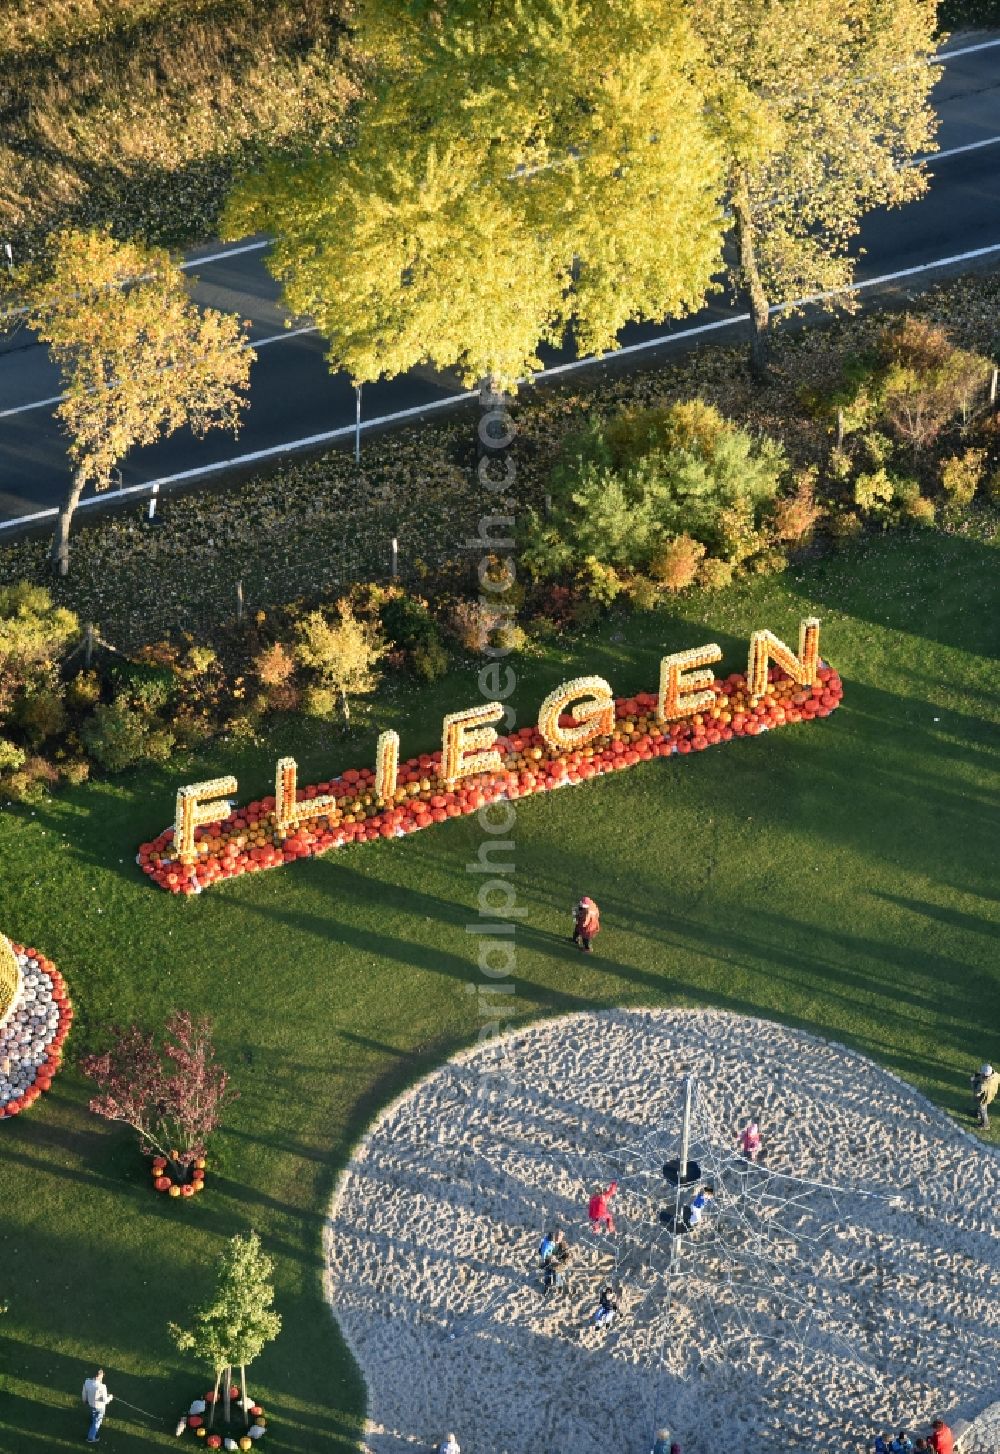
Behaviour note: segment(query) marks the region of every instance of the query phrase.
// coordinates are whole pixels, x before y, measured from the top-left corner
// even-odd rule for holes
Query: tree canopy
[[[239,186],[226,211],[225,234],[268,229],[276,238],[269,262],[292,311],[312,317],[329,342],[329,361],[360,383],[422,364],[457,370],[468,384],[487,378],[506,389],[539,367],[538,344],[559,341],[570,328],[583,348],[613,348],[619,328],[630,319],[675,316],[699,306],[721,261],[722,156],[698,87],[702,53],[678,0],[541,0],[496,7],[400,0],[367,0],[357,7],[356,44],[369,58],[374,82],[356,118],[353,145],[293,163],[278,160]]]
[[[850,285],[856,264],[847,252],[864,214],[878,207],[898,205],[917,197],[928,187],[925,169],[913,162],[931,149],[937,122],[928,97],[939,70],[930,63],[936,44],[936,0],[717,0],[690,0],[689,12],[705,50],[704,88],[723,145],[736,245],[731,277],[751,295],[758,364],[765,361],[768,306]]]
[[[68,558],[68,523],[87,482],[106,487],[111,472],[133,448],[152,442],[186,424],[200,435],[215,427],[238,428],[254,352],[245,345],[238,317],[212,309],[199,310],[191,300],[188,279],[165,251],[114,239],[105,232],[70,230],[54,242],[52,270],[33,290],[29,323],[50,350],[61,371],[65,394],[55,411],[69,437],[69,454],[77,472],[61,517],[54,550],[64,566]]]
[[[187,1329],[171,1322],[170,1332],[179,1350],[193,1354],[218,1374],[225,1368],[249,1365],[280,1332],[281,1318],[273,1309],[274,1291],[272,1283],[273,1260],[263,1252],[259,1237],[255,1232],[233,1237],[219,1256],[216,1267],[216,1287],[209,1297],[194,1313]]]

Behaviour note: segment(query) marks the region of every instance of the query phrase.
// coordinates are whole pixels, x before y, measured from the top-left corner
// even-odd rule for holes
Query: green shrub
[[[115,696],[123,698],[139,711],[148,715],[154,715],[168,705],[177,694],[178,684],[174,673],[167,667],[136,661],[116,662],[107,671]]]
[[[861,436],[860,444],[867,461],[873,469],[879,469],[889,464],[895,451],[894,443],[890,437],[872,428]]]
[[[28,804],[35,804],[44,801],[50,790],[58,781],[59,773],[45,757],[33,756],[25,759],[23,765],[15,769],[3,780],[2,789],[11,800]]]
[[[386,601],[381,610],[381,624],[386,636],[391,643],[403,650],[410,652],[439,640],[440,633],[426,601],[418,597],[401,592]]]
[[[892,502],[895,494],[895,485],[885,468],[858,475],[854,483],[854,503],[866,514],[884,514]]]
[[[301,703],[303,712],[308,716],[323,719],[332,717],[336,711],[338,700],[338,694],[332,686],[320,683],[309,683],[302,692]]]
[[[449,664],[449,656],[446,648],[440,639],[435,639],[418,646],[411,653],[411,666],[416,676],[427,682],[433,682],[446,674]]]
[[[101,684],[97,672],[91,669],[78,672],[67,684],[65,694],[66,703],[71,709],[81,711],[91,708],[101,699]]]
[[[583,563],[575,578],[575,584],[587,599],[603,607],[610,606],[624,590],[624,583],[613,566],[605,564],[591,555]]]
[[[638,573],[626,583],[626,591],[633,610],[640,613],[648,613],[654,611],[660,603],[661,597],[660,589],[656,582],[644,575]]]
[[[760,548],[758,532],[766,505],[775,498],[788,465],[782,446],[766,436],[759,438],[728,420],[712,406],[697,399],[663,408],[633,411],[605,423],[597,422],[568,441],[552,473],[552,507],[549,519],[530,514],[522,544],[522,561],[536,581],[565,576],[592,560],[618,573],[648,573],[652,559],[674,538],[687,535],[715,553],[738,559]]]
[[[732,563],[713,557],[709,557],[701,561],[696,580],[697,585],[703,589],[711,591],[722,589],[729,585],[733,579],[734,569]]]
[[[948,457],[940,461],[939,476],[941,485],[952,506],[961,508],[971,503],[984,474],[986,457],[986,450],[970,448],[960,455]]]
[[[90,775],[90,764],[85,758],[75,758],[61,764],[59,768],[60,776],[70,786],[78,786],[87,781]]]
[[[20,768],[25,762],[26,754],[19,746],[8,740],[0,737],[0,772],[14,770]]]
[[[79,633],[79,619],[70,611],[53,605],[50,593],[45,588],[24,583],[0,588],[0,718],[8,712],[15,697],[40,675],[48,677],[69,644]]]
[[[208,671],[217,661],[217,654],[211,647],[193,645],[187,650],[185,666],[196,675],[201,675]]]
[[[743,500],[735,503],[719,512],[716,546],[719,556],[735,566],[757,552],[764,544],[764,534],[756,528],[754,511],[749,501]]]
[[[849,451],[840,446],[831,450],[827,465],[827,471],[831,479],[844,485],[850,479],[854,469],[853,459]]]
[[[918,492],[905,500],[903,506],[903,515],[906,520],[915,525],[925,528],[934,526],[936,515],[935,503]]]
[[[175,741],[172,731],[151,729],[148,718],[133,708],[124,696],[119,696],[110,704],[99,704],[81,728],[81,736],[90,757],[109,772],[119,772],[144,761],[163,761],[168,758]]]
[[[769,547],[754,557],[750,563],[750,567],[754,574],[761,575],[777,574],[783,572],[788,567],[788,555],[778,547]]]
[[[14,708],[13,717],[24,733],[30,745],[36,747],[61,733],[66,726],[66,715],[61,684],[56,681],[43,681],[28,688],[26,692],[18,698]]]

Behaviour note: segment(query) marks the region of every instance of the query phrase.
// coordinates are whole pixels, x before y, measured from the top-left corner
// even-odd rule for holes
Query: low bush
[[[682,590],[692,585],[697,577],[699,566],[706,552],[705,546],[699,541],[688,535],[679,535],[664,544],[657,553],[650,566],[652,576],[666,589],[673,592]]]
[[[521,546],[521,560],[536,582],[571,574],[594,600],[607,605],[622,591],[622,578],[636,572],[659,575],[652,562],[667,559],[674,541],[685,538],[732,560],[754,554],[765,541],[760,532],[767,507],[773,502],[788,471],[783,446],[763,434],[757,437],[727,419],[714,407],[698,399],[628,413],[613,420],[593,422],[583,431],[567,439],[551,474],[551,509],[546,517],[530,511]],[[679,575],[685,574],[674,546]]]
[[[151,724],[148,718],[132,707],[125,698],[119,696],[111,703],[97,705],[91,717],[81,726],[81,737],[90,756],[108,772],[117,773],[146,761],[161,762],[168,759],[175,742],[172,732]]]
[[[984,474],[986,462],[986,450],[969,447],[962,454],[947,457],[941,461],[939,472],[940,483],[951,505],[963,507],[971,503]]]

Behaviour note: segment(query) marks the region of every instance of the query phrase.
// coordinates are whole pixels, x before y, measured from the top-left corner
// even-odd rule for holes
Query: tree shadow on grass
[[[841,555],[818,563],[804,579],[802,594],[811,611],[826,606],[860,620],[973,653],[990,656],[996,653],[997,594],[1000,581],[997,549],[968,536],[929,532],[867,539]],[[908,581],[901,568],[909,572]]]
[[[910,911],[920,917],[932,919],[951,928],[982,934],[991,939],[1000,939],[1000,924],[984,915],[979,917],[945,906],[873,889],[871,893],[875,897]]]

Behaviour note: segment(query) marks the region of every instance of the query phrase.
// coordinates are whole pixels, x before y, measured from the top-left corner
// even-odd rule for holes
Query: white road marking
[[[245,345],[256,349],[291,338],[312,333],[318,332],[318,326],[310,325],[294,329],[288,329],[276,334],[260,339],[249,339]]]
[[[209,264],[235,256],[265,249],[271,245],[272,239],[268,238],[249,243],[237,245],[208,255],[187,259],[180,263],[180,267],[185,270]]]
[[[952,50],[938,53],[936,57],[938,61],[946,63],[948,60],[990,49],[1000,46],[1000,37],[991,40]]]
[[[241,346],[257,349],[283,340],[318,331],[316,325],[287,330],[258,340],[245,340]],[[6,410],[0,411],[0,419],[61,403],[68,396],[64,394],[33,402]]]
[[[77,508],[82,509],[126,496],[149,493],[166,485],[203,477],[284,454],[353,436],[356,426],[352,424],[208,465],[195,468],[82,500]],[[952,265],[1000,253],[999,243],[865,280],[846,288],[813,295],[781,305],[773,305],[769,311],[774,314],[825,301],[840,295],[857,292]],[[587,357],[543,370],[527,383],[558,376],[600,362],[604,362],[749,321],[750,313],[743,313],[621,348],[609,354]],[[363,431],[412,419],[476,398],[477,391],[472,390],[361,422]],[[59,510],[52,508],[0,523],[0,532],[55,517]]]
[[[10,409],[0,411],[0,419],[52,405],[60,404],[67,395],[59,395]]]
[[[963,154],[1000,143],[1000,134],[971,143],[927,154],[915,159],[913,164],[930,163],[946,158]]]

